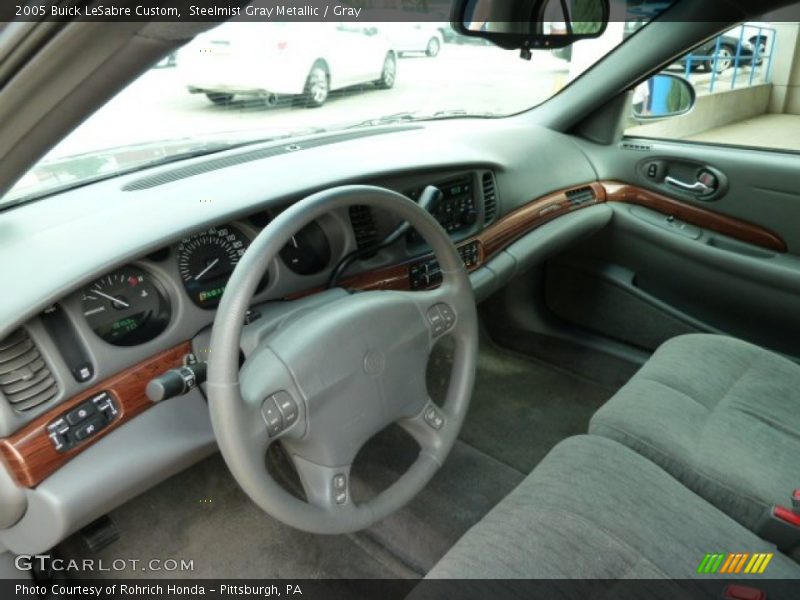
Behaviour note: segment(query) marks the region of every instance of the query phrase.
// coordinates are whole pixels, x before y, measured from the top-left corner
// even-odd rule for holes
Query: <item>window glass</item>
[[[658,114],[665,109],[666,96],[659,95],[652,83],[639,85],[633,92],[633,105],[625,131],[627,136],[656,138],[800,152],[800,22],[771,21],[766,15],[762,20],[743,23],[726,31],[681,57],[663,72],[686,78],[694,86],[697,96],[695,107],[688,114],[662,119],[648,118],[648,113]]]

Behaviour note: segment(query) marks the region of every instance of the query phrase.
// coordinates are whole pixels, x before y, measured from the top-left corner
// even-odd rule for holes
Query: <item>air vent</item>
[[[587,186],[565,192],[566,193],[567,199],[573,207],[592,202],[597,199],[593,187]]]
[[[19,329],[0,342],[0,391],[15,410],[22,412],[35,408],[53,398],[58,393],[58,385],[35,345],[23,329]]]
[[[626,150],[630,150],[642,152],[649,152],[652,148],[652,146],[648,144],[637,143],[627,142],[623,142],[621,145],[622,149]]]
[[[484,204],[485,223],[488,224],[495,220],[497,209],[497,197],[495,180],[493,172],[485,172],[482,177],[482,184]]]
[[[388,129],[367,129],[331,135],[263,148],[228,156],[212,159],[138,179],[130,182],[122,187],[122,191],[138,191],[148,189],[197,175],[271,157],[335,143],[391,132],[403,131],[422,128],[418,126],[405,126]]]
[[[362,250],[378,243],[378,233],[373,214],[370,207],[362,205],[354,205],[349,208],[349,215],[355,238],[358,249]],[[365,259],[370,256],[364,256]]]

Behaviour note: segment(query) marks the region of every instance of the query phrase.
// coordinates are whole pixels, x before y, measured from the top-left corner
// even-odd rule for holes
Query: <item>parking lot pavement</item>
[[[184,137],[195,137],[203,133],[246,131],[268,136],[273,133],[353,122],[408,111],[462,110],[466,112],[511,114],[538,104],[563,87],[567,79],[568,64],[546,52],[536,53],[530,62],[519,59],[518,53],[488,46],[445,44],[439,56],[409,55],[399,59],[396,86],[389,90],[380,90],[371,85],[332,94],[324,106],[312,109],[299,107],[289,99],[283,99],[275,106],[269,107],[261,100],[235,100],[228,106],[215,106],[202,94],[188,94],[179,54],[177,67],[151,69],[113,99],[52,151],[51,156],[65,156],[103,148]]]
[[[780,150],[800,151],[800,115],[786,114],[764,114],[716,128],[685,138],[687,140],[737,146],[757,146],[765,148],[772,148]]]

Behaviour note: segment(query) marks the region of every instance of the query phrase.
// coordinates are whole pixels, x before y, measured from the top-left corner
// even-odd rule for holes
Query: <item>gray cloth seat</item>
[[[589,432],[619,441],[656,463],[689,488],[750,529],[755,530],[760,517],[772,504],[789,505],[792,491],[800,486],[800,366],[776,354],[734,338],[714,335],[687,335],[674,338],[662,345],[636,375],[592,417]]]
[[[570,438],[557,445],[523,482],[459,540],[427,576],[434,579],[561,579],[574,578],[597,579],[627,579],[692,578],[706,553],[771,552],[775,554],[761,578],[800,579],[800,566],[682,485],[655,464],[618,442],[597,436],[586,435]]]

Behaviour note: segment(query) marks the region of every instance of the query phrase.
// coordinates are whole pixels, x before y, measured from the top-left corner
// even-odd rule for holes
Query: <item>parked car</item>
[[[690,53],[681,58],[680,64],[685,67],[691,61],[691,69],[702,68],[706,71],[721,73],[732,67],[736,62],[738,47],[738,65],[761,65],[769,50],[773,31],[767,23],[757,22],[748,22],[734,28],[696,48]]]
[[[423,53],[429,57],[434,57],[438,55],[444,42],[444,39],[438,24],[427,22],[390,22],[380,24],[380,31],[388,37],[393,48],[400,55],[411,52],[418,53]]]
[[[281,96],[298,96],[308,107],[319,107],[325,103],[331,91],[361,84],[372,83],[385,90],[394,86],[397,70],[397,53],[393,50],[387,37],[374,27],[355,24],[313,23],[227,23],[197,38],[182,55],[189,93],[203,93],[215,104],[227,104],[236,96],[253,96],[265,98],[271,104]],[[313,35],[309,34],[309,28],[315,28]]]

